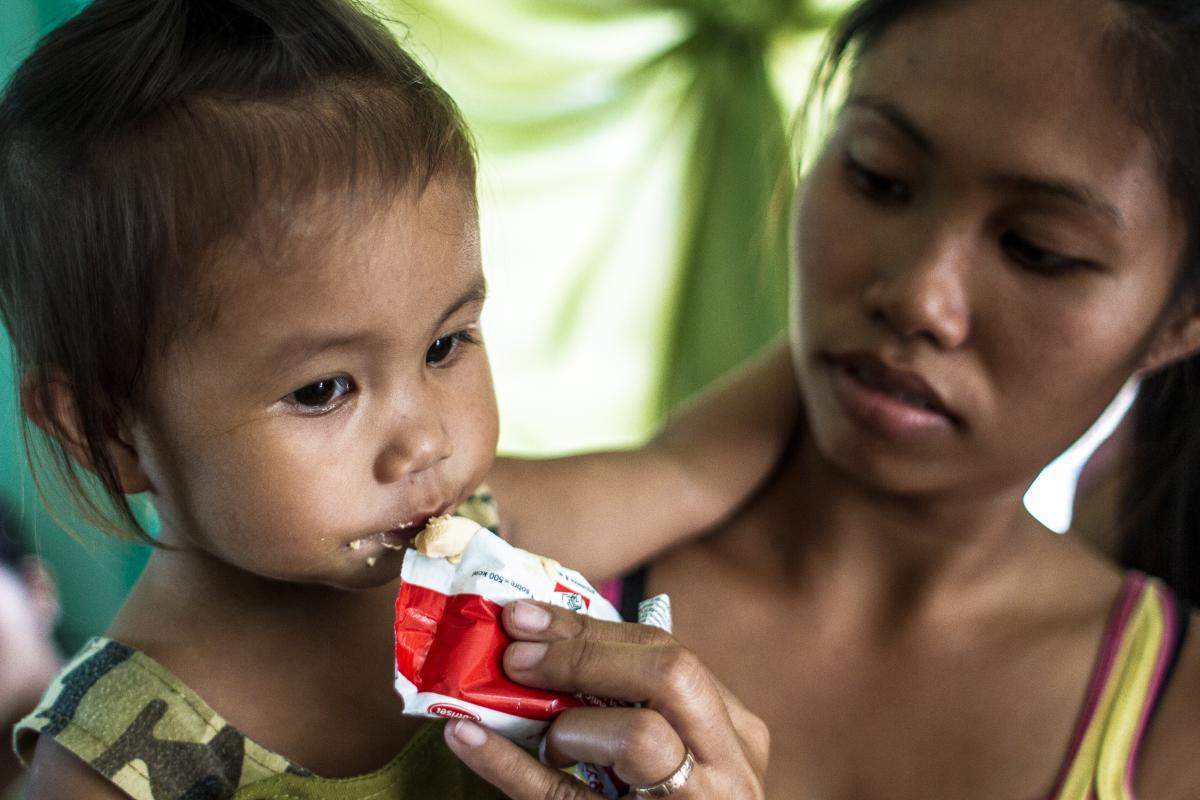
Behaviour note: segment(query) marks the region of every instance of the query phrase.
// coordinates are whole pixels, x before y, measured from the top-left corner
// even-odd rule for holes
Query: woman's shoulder
[[[1136,784],[1139,796],[1171,800],[1175,798],[1190,800],[1200,794],[1200,761],[1195,758],[1200,750],[1200,612],[1189,611],[1179,619],[1186,632],[1161,700],[1150,723],[1139,766]]]

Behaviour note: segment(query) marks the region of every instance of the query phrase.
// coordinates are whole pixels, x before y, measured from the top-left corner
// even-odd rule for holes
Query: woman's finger
[[[508,633],[516,639],[528,641],[554,641],[572,638],[651,645],[664,644],[674,641],[668,633],[657,627],[632,623],[612,622],[591,617],[573,611],[534,601],[517,601],[506,606],[502,612],[502,622]]]
[[[568,766],[578,761],[611,767],[613,774],[621,781],[632,786],[654,786],[679,777],[682,782],[671,793],[680,800],[709,800],[731,798],[750,800],[762,797],[762,774],[736,746],[719,761],[710,761],[688,748],[666,720],[656,712],[642,708],[575,708],[561,714],[549,728],[543,744],[543,761],[552,766]]]
[[[448,747],[472,770],[513,800],[597,800],[599,796],[591,791],[585,784],[571,776],[540,763],[516,745],[472,722],[464,720],[453,720],[446,725],[444,735]]]
[[[525,685],[564,692],[586,694],[633,703],[647,702],[682,705],[703,701],[724,707],[724,703],[706,670],[694,655],[679,645],[644,646],[579,638],[550,642],[514,642],[505,649],[503,666],[510,677]]]
[[[584,638],[547,642],[515,642],[507,648],[504,658],[505,672],[516,682],[529,686],[643,704],[661,713],[700,759],[720,764],[742,748],[723,700],[708,671],[691,652],[673,642],[667,645],[638,645]]]
[[[672,773],[685,758],[686,747],[670,724],[658,712],[643,708],[574,708],[558,716],[545,735],[542,750],[543,761],[550,766],[565,767],[580,762],[610,766],[618,777],[627,784],[652,784]]]
[[[723,700],[727,712],[747,757],[757,774],[765,776],[768,766],[770,743],[770,732],[765,722],[752,712],[725,687],[714,675],[711,680]]]
[[[523,601],[510,604],[503,610],[504,625],[511,635],[524,641],[543,642],[559,641],[568,638],[640,645],[674,645],[673,637],[651,626],[609,622],[587,618],[577,613],[544,604]],[[766,772],[770,739],[768,729],[761,719],[752,713],[717,679],[709,674],[709,678],[719,695],[748,757],[761,775]],[[636,702],[644,698],[630,700]]]
[[[505,608],[503,618],[506,629],[516,640],[505,653],[505,668],[510,677],[525,685],[640,703],[658,712],[702,762],[720,767],[745,760],[757,775],[765,774],[769,752],[769,734],[764,723],[741,704],[704,666],[697,657],[664,632],[651,626],[606,622],[544,604],[518,601]],[[614,763],[604,758],[593,758],[592,763]]]

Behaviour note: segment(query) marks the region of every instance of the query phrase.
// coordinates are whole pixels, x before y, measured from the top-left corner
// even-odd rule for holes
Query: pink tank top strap
[[[1126,576],[1107,623],[1083,704],[1061,768],[1049,797],[1055,800],[1130,800],[1139,749],[1169,678],[1185,634],[1187,618],[1174,595],[1164,584],[1137,571]]]

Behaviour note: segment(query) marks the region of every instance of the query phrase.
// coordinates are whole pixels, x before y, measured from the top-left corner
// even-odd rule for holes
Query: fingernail
[[[528,669],[534,667],[544,658],[548,645],[544,643],[516,642],[509,646],[506,659],[507,666],[517,669]]]
[[[461,719],[449,722],[450,734],[467,747],[474,748],[482,746],[486,740],[486,733],[480,726],[470,721]]]
[[[527,632],[534,633],[544,631],[551,624],[551,616],[549,612],[540,606],[524,602],[517,602],[514,607],[512,617],[515,627]]]
[[[548,765],[546,758],[547,736],[542,736],[539,741],[538,748],[538,755],[539,761],[543,764]]]

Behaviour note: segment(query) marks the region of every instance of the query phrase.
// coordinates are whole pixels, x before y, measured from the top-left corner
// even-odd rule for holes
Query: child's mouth
[[[419,526],[411,521],[398,527],[369,535],[352,541],[347,545],[349,549],[356,550],[381,548],[398,551],[405,549],[415,536],[424,528],[423,524]]]
[[[395,551],[402,551],[411,545],[412,541],[424,530],[429,522],[438,515],[424,514],[417,518],[403,522],[393,528],[371,534],[349,542],[347,546],[350,550],[359,551],[374,551],[380,548]],[[372,555],[367,561],[372,562],[376,559]]]

